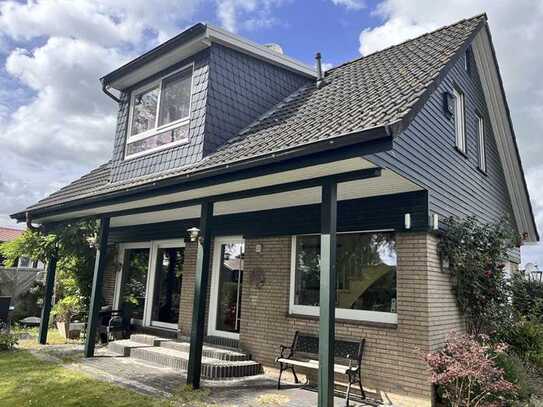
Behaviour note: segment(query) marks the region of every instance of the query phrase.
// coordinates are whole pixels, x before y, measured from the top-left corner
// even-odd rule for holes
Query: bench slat
[[[280,358],[276,361],[278,362],[286,364],[304,367],[310,369],[318,370],[319,366],[319,362],[315,360],[303,361],[295,359]],[[350,370],[352,371],[356,371],[356,367],[349,368],[349,366],[342,365],[338,364],[334,364],[334,372],[338,373],[345,374]]]

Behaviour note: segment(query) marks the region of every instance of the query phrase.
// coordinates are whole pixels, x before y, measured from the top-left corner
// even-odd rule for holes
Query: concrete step
[[[126,339],[127,340],[121,340],[113,341],[108,343],[108,348],[109,350],[122,356],[129,357],[132,349],[139,348],[146,348],[153,347],[153,345],[150,345]]]
[[[169,338],[164,338],[153,335],[147,334],[133,334],[129,336],[131,341],[140,343],[145,344],[151,346],[160,346],[161,343],[169,341],[170,341],[174,340]]]
[[[250,357],[246,354],[237,350],[220,348],[205,345],[203,346],[202,355],[206,357],[226,361],[241,361],[250,360]],[[188,353],[190,349],[190,343],[181,341],[165,341],[160,343],[160,347],[171,349],[182,352]]]
[[[233,361],[216,359],[202,356],[202,377],[213,380],[243,377],[257,375],[263,372],[262,367],[259,363],[249,360]],[[159,347],[144,347],[131,349],[130,356],[134,358],[180,370],[187,370],[189,356],[188,352],[181,351],[166,347],[161,346]]]

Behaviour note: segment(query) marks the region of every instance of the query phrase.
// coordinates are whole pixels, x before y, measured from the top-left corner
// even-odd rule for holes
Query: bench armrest
[[[280,345],[280,354],[279,358],[285,358],[290,359],[293,355],[293,351],[292,346],[290,346]],[[289,352],[288,356],[285,356],[284,353],[287,350],[289,350]]]

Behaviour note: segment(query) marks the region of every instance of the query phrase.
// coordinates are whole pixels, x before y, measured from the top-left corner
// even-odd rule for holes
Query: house
[[[4,227],[0,227],[0,244],[8,242],[14,240],[18,237],[23,234],[24,230],[13,228]],[[27,256],[21,256],[17,261],[17,265],[12,268],[22,269],[26,269],[43,270],[44,266],[42,262],[38,261],[33,261]],[[6,268],[5,261],[0,252],[0,268]]]
[[[474,215],[484,222],[493,222],[508,214],[524,244],[539,240],[486,16],[481,14],[321,73],[279,52],[206,24],[198,24],[100,79],[105,93],[120,103],[112,156],[105,164],[12,217],[45,227],[79,218],[96,217],[101,225],[88,337],[93,339],[97,311],[102,298],[117,308],[130,298],[133,323],[164,336],[190,337],[191,345],[187,363],[189,383],[199,386],[203,342],[233,346],[247,352],[256,363],[272,367],[280,344],[289,344],[296,330],[320,335],[320,406],[327,405],[333,380],[330,361],[333,337],[365,338],[363,381],[367,387],[377,389],[399,405],[431,405],[433,395],[421,353],[441,347],[450,331],[464,329],[447,273],[442,270],[437,248],[444,218]],[[510,268],[517,269],[521,258],[517,250],[508,259]],[[94,355],[94,341],[87,340],[86,356]],[[54,261],[50,261],[48,275],[54,275]]]

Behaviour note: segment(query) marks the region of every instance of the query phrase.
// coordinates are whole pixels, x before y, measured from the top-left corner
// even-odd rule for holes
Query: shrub
[[[70,322],[72,316],[81,312],[82,306],[81,297],[74,295],[70,295],[63,298],[53,306],[52,313],[56,321],[61,322]]]
[[[427,354],[425,359],[430,368],[432,381],[438,388],[443,397],[453,406],[462,406],[467,407],[500,405],[506,400],[511,400],[515,398],[516,386],[504,378],[504,370],[496,366],[495,360],[498,354],[504,353],[505,347],[501,345],[491,345],[487,337],[481,336],[478,341],[473,335],[466,335],[460,336],[453,334],[448,339],[446,344],[442,350]]]
[[[513,384],[517,387],[517,396],[519,400],[524,402],[530,399],[533,392],[528,373],[521,359],[515,354],[511,352],[498,353],[495,360],[497,367],[503,369],[505,380]]]
[[[536,367],[543,368],[543,325],[532,320],[523,319],[514,323],[506,335],[506,341],[514,352],[522,359],[527,362],[534,364]]]
[[[543,283],[538,281],[529,280],[524,276],[520,274],[515,274],[512,278],[512,282],[511,286],[512,290],[512,303],[514,311],[518,316],[538,321],[543,323]]]
[[[3,351],[10,350],[18,343],[18,339],[17,335],[9,333],[7,329],[4,322],[0,321],[0,351]]]
[[[493,333],[497,327],[504,324],[499,318],[509,319],[510,307],[503,305],[509,303],[510,294],[507,279],[504,278],[504,260],[507,259],[509,249],[514,245],[515,236],[508,222],[504,220],[495,224],[481,224],[473,217],[462,220],[450,218],[446,221],[447,229],[439,245],[439,250],[442,257],[448,264],[458,305],[463,312],[466,320],[468,332],[475,335],[483,333]]]

